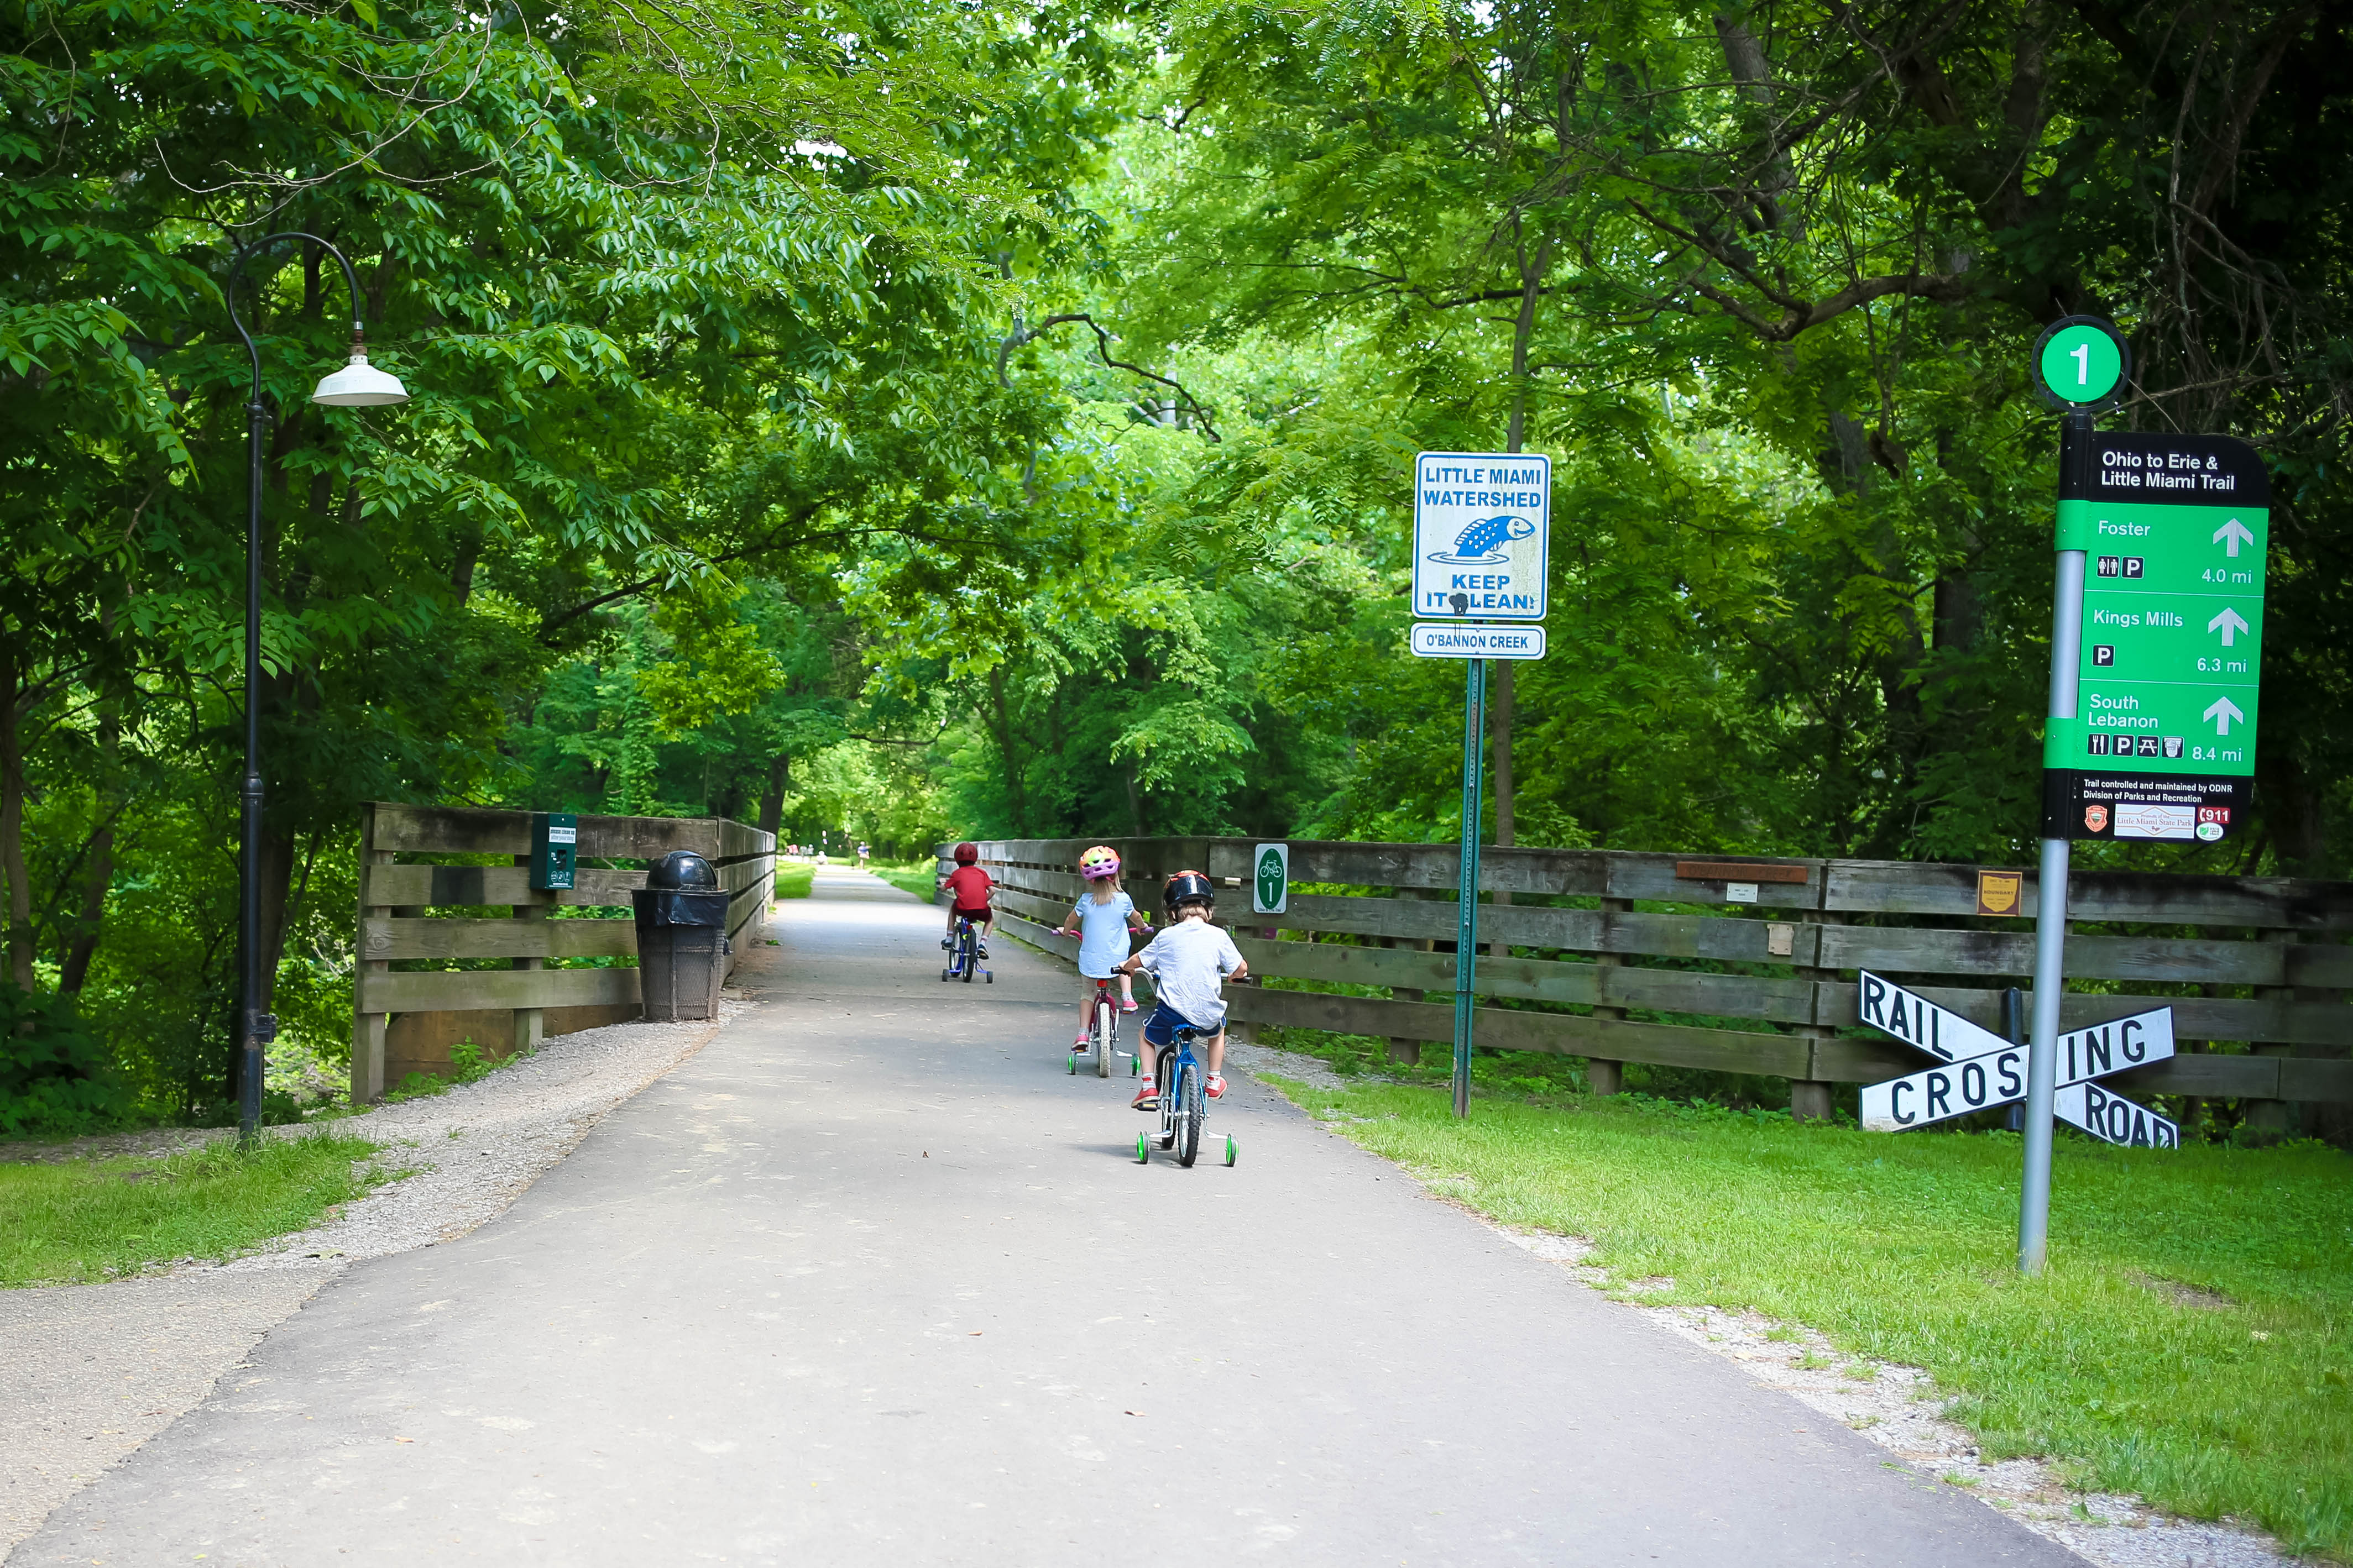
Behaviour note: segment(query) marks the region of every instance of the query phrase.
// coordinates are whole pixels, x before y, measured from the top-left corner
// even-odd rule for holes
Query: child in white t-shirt
[[[1130,951],[1129,931],[1149,930],[1150,924],[1121,886],[1120,859],[1111,847],[1097,845],[1083,852],[1079,862],[1081,874],[1090,883],[1086,894],[1074,903],[1069,921],[1057,933],[1081,937],[1078,963],[1082,976],[1091,981],[1118,977],[1123,1012],[1135,1012],[1131,974],[1121,968]],[[1082,1026],[1074,1046],[1087,1047],[1096,989],[1091,983],[1082,999]]]
[[[1144,1030],[1144,1040],[1155,1052],[1175,1047],[1175,1030],[1188,1026],[1206,1046],[1208,1098],[1222,1098],[1226,1085],[1221,1074],[1227,1007],[1220,991],[1224,980],[1246,978],[1247,965],[1227,931],[1208,922],[1214,908],[1214,885],[1199,872],[1182,871],[1168,879],[1165,892],[1170,923],[1122,967],[1130,974],[1141,967],[1153,973],[1157,1004]],[[1155,1075],[1148,1071],[1133,1103],[1140,1110],[1156,1107]]]

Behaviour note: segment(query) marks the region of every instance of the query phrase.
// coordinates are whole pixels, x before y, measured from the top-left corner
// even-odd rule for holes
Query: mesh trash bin
[[[715,1017],[730,946],[724,931],[729,900],[708,860],[691,851],[673,851],[649,870],[647,888],[632,892],[645,1019],[659,1022],[707,1019]]]

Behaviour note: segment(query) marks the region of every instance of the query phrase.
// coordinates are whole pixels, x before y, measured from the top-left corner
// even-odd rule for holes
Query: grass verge
[[[250,1153],[239,1153],[232,1138],[158,1159],[120,1159],[0,1164],[0,1286],[88,1282],[135,1272],[147,1264],[192,1257],[212,1260],[235,1256],[275,1237],[303,1229],[389,1177],[356,1168],[379,1147],[363,1139],[319,1132],[297,1138],[268,1139]]]
[[[1793,1122],[1785,1114],[1620,1098],[1479,1099],[1467,1123],[1454,1121],[1446,1093],[1415,1085],[1370,1084],[1330,1092],[1287,1085],[1291,1097],[1365,1147],[1398,1162],[1443,1192],[1508,1225],[1588,1237],[1615,1280],[1672,1279],[1643,1301],[1744,1307],[1824,1331],[1845,1352],[1926,1368],[1990,1456],[2046,1455],[2078,1486],[2137,1494],[2186,1517],[2252,1519],[2297,1552],[2353,1563],[2353,1158],[2316,1143],[2253,1150],[2202,1145],[2173,1152],[2111,1148],[2063,1137],[2054,1166],[2050,1270],[2031,1280],[2014,1269],[2021,1139],[2010,1134],[1899,1136]]]
[[[816,868],[813,864],[779,863],[776,869],[774,896],[777,899],[806,898],[811,895]]]
[[[873,873],[892,885],[929,903],[936,895],[936,861],[927,858],[898,865],[886,865],[876,861],[870,868]]]

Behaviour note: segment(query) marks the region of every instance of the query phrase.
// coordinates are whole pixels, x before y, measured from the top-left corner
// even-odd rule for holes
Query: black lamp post
[[[263,1011],[259,901],[259,850],[263,804],[258,699],[260,673],[262,439],[267,418],[259,348],[236,312],[234,292],[247,260],[265,247],[288,239],[310,240],[335,258],[345,274],[353,317],[351,353],[346,366],[320,381],[311,401],[326,406],[360,407],[402,404],[409,395],[398,379],[367,363],[356,279],[350,263],[332,243],[305,232],[289,231],[267,236],[235,252],[225,289],[229,317],[251,355],[252,377],[248,405],[248,501],[244,666],[245,750],[240,858],[240,943],[241,989],[238,1020],[241,1141],[249,1145],[257,1136],[261,1109],[264,1047],[276,1034],[275,1016]]]

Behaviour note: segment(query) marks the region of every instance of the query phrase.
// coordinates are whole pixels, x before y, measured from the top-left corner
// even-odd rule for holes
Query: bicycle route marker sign
[[[1289,874],[1287,843],[1260,843],[1255,848],[1251,886],[1253,913],[1286,913]]]
[[[1413,610],[1416,616],[1503,621],[1541,621],[1546,616],[1551,478],[1550,458],[1545,455],[1421,452],[1415,458]],[[1453,657],[1513,657],[1509,655],[1466,654]]]
[[[2028,1049],[1878,975],[1862,972],[1858,1009],[1863,1023],[1940,1059],[1940,1065],[1862,1088],[1861,1121],[1866,1130],[1898,1131],[2024,1100],[2026,1090]],[[2059,1117],[2105,1142],[2178,1149],[2179,1129],[2168,1120],[2100,1087],[2095,1079],[2170,1058],[2176,1054],[2171,1009],[2167,1007],[2104,1022],[2062,1035],[2057,1041],[2058,1076],[2053,1109]]]
[[[2047,721],[2045,741],[2045,836],[2082,839],[2220,840],[2244,826],[2256,752],[2268,516],[2267,474],[2253,449],[2225,437],[2101,433],[2089,437],[2088,473],[2062,491],[2058,549],[2085,552],[2075,716]]]

